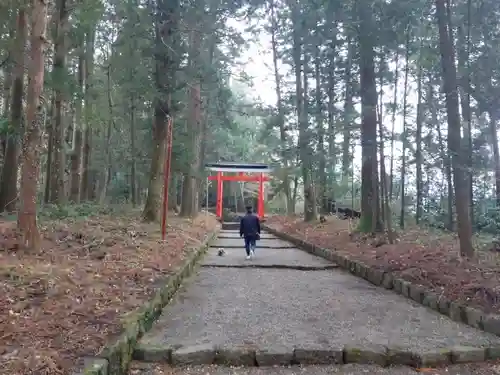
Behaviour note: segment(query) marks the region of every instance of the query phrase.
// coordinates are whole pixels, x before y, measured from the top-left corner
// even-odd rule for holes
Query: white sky
[[[263,30],[260,35],[258,43],[250,43],[248,50],[244,51],[238,62],[243,65],[246,74],[253,78],[253,88],[248,90],[248,96],[264,103],[262,104],[276,106],[275,82],[274,78],[271,41],[271,36]],[[355,169],[358,169],[361,161],[361,146],[355,145]],[[242,21],[238,22],[231,19],[230,25],[243,32],[246,24]],[[292,72],[290,67],[280,63],[280,74],[284,75]],[[389,147],[386,151],[386,155],[391,151]],[[401,128],[401,124],[397,124],[397,129]],[[342,137],[340,136],[337,141],[341,141]]]
[[[252,90],[248,90],[248,95],[263,102],[266,105],[276,105],[275,87],[273,75],[272,64],[273,64],[271,46],[271,38],[268,33],[262,32],[259,39],[259,43],[255,43],[251,42],[249,48],[243,52],[241,57],[237,62],[243,64],[245,73],[252,77],[254,86]],[[247,24],[242,21],[229,20],[229,24],[242,32]],[[251,38],[247,33],[246,38]]]

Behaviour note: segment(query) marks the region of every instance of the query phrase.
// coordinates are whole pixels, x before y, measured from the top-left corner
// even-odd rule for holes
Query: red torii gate
[[[215,172],[217,172],[215,176],[209,176],[207,180],[217,181],[217,192],[216,215],[220,219],[222,218],[223,200],[223,181],[252,182],[259,182],[257,214],[261,219],[264,218],[264,182],[269,181],[269,177],[264,174],[271,172],[270,168],[267,164],[254,163],[250,164],[244,163],[222,162],[224,163],[209,163],[205,164],[206,169]],[[239,174],[235,176],[225,176],[223,172],[236,172]],[[257,175],[247,175],[250,173],[257,173]]]

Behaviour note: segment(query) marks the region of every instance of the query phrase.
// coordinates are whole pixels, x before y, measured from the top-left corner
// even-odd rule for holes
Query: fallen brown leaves
[[[164,279],[175,271],[186,257],[218,224],[214,216],[201,214],[194,220],[182,219],[176,216],[169,217],[167,241],[161,242],[159,224],[143,224],[137,216],[112,217],[108,216],[93,217],[84,222],[80,221],[51,223],[42,228],[43,238],[41,252],[30,253],[17,249],[11,222],[0,223],[0,373],[13,375],[22,374],[68,374],[75,363],[75,358],[95,354],[105,343],[107,338],[120,330],[120,319],[150,298],[154,291]]]
[[[463,258],[459,255],[458,242],[455,235],[436,230],[413,227],[399,233],[394,244],[385,244],[363,237],[351,235],[351,229],[357,225],[346,220],[329,217],[327,223],[305,223],[301,217],[270,216],[267,220],[266,224],[276,229],[301,238],[320,247],[335,250],[345,256],[393,273],[406,280],[426,286],[440,295],[478,307],[490,312],[500,312],[500,254],[478,249],[476,258],[471,260]]]

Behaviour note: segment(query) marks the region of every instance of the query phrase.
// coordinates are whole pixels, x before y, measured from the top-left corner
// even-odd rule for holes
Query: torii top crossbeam
[[[221,162],[219,163],[206,163],[205,166],[206,169],[211,171],[224,172],[262,173],[268,173],[273,170],[266,164],[260,163],[250,163],[228,162]]]
[[[216,215],[221,220],[222,216],[223,181],[255,182],[259,182],[257,215],[262,219],[264,216],[264,182],[269,180],[269,178],[263,174],[271,172],[272,169],[266,164],[258,163],[247,163],[225,162],[220,163],[209,163],[205,164],[205,169],[216,172],[216,176],[209,176],[208,179],[217,181],[217,200]],[[238,176],[224,176],[224,172],[237,172]],[[258,173],[254,176],[248,175],[250,173]]]

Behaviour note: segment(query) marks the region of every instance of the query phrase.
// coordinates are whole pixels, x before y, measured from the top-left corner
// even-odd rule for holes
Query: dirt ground
[[[194,247],[202,242],[207,233],[215,229],[218,224],[214,216],[201,214],[193,221],[171,215],[168,221],[168,233],[166,242],[161,241],[160,225],[142,223],[137,214],[115,216],[98,216],[82,220],[72,220],[44,222],[42,226],[43,239],[41,251],[30,253],[18,249],[12,229],[15,223],[0,221],[0,373],[13,375],[22,374],[53,375],[69,373],[77,358],[92,355],[100,350],[109,336],[120,331],[120,319],[150,298],[159,283],[176,270]]]
[[[397,233],[394,244],[384,243],[378,239],[356,235],[352,233],[357,224],[355,221],[339,219],[333,216],[328,217],[326,223],[304,223],[302,217],[270,216],[265,223],[276,229],[301,238],[326,249],[333,249],[342,254],[384,270],[393,272],[404,279],[421,284],[452,300],[462,301],[490,312],[500,313],[500,253],[488,250],[488,245],[491,246],[491,238],[475,238],[477,250],[475,259],[466,259],[460,256],[458,242],[455,235],[438,230],[413,227]]]

